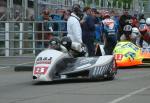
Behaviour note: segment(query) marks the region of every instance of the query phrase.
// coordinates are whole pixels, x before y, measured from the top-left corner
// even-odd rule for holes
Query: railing
[[[66,22],[64,21],[0,21],[0,56],[8,57],[13,56],[17,57],[21,56],[34,56],[42,50],[48,47],[48,42],[51,35],[53,36],[57,36],[61,37],[66,31],[64,28],[64,27],[66,24]],[[56,24],[58,28],[59,29],[55,30],[56,26],[55,25],[54,31],[50,31],[48,28],[46,31],[45,27],[47,23],[51,23],[52,25]]]

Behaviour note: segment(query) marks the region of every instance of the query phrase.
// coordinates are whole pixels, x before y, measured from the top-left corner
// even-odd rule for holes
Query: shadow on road
[[[110,82],[113,80],[109,80],[101,79],[97,80],[85,79],[68,79],[64,80],[59,80],[48,82],[42,82],[44,81],[40,82],[34,82],[33,85],[53,85],[62,84],[66,84],[79,83],[90,83],[103,82]]]

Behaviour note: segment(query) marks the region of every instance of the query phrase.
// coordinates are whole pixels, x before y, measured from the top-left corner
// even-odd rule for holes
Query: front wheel
[[[115,78],[115,73],[113,74],[112,75],[105,78],[105,80],[114,80]]]

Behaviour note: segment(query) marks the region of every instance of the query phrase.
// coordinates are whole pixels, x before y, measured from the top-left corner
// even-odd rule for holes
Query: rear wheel
[[[109,76],[105,79],[108,80],[114,80],[115,78],[115,74],[112,74],[112,76]]]
[[[114,80],[117,73],[116,61],[114,59],[113,61],[113,65],[111,70],[109,74],[108,72],[108,76],[105,78],[108,80]]]

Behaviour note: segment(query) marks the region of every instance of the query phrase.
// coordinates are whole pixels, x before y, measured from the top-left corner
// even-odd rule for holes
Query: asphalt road
[[[34,63],[35,57],[31,57],[33,56],[29,57],[0,57],[0,70],[7,70],[11,69],[15,70],[15,67],[19,67],[19,70],[24,70],[25,71],[27,69],[28,72],[28,69],[30,70],[31,67],[32,70],[31,66],[32,67]],[[25,67],[25,66],[28,67],[29,66],[30,68],[26,68]],[[25,68],[21,68],[23,67]]]
[[[0,103],[150,103],[150,68],[141,68],[123,69],[119,70],[115,80],[111,81],[93,81],[93,82],[86,80],[72,80],[52,82],[42,83],[37,83],[32,81],[32,72],[15,72],[11,67],[5,66],[7,67],[0,67]]]

